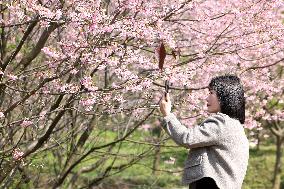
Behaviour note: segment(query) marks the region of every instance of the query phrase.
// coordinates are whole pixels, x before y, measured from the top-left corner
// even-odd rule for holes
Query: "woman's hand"
[[[168,115],[171,111],[171,103],[169,95],[169,93],[166,93],[166,95],[163,95],[163,97],[161,101],[160,102],[160,110],[164,117]]]

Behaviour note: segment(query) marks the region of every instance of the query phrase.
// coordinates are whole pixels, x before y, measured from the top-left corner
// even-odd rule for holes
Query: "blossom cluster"
[[[22,152],[19,148],[18,148],[14,149],[14,150],[12,154],[13,159],[17,161],[22,159],[23,154],[24,156],[24,152]]]

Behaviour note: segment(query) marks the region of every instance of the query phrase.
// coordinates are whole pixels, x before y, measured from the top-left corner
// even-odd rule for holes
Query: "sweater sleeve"
[[[207,146],[216,145],[222,140],[222,128],[224,128],[225,124],[225,120],[223,116],[218,114],[215,114],[215,115],[208,118],[202,123],[199,125],[194,126],[190,128],[188,128],[180,123],[179,121],[173,113],[170,113],[168,116],[164,117],[163,121],[162,122],[162,127],[171,138],[179,145],[183,146],[187,148],[195,148]]]

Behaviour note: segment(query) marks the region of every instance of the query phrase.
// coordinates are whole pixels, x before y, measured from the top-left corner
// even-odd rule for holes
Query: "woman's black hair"
[[[209,89],[215,91],[219,100],[221,111],[221,113],[223,113],[229,116],[238,120],[243,124],[245,121],[245,100],[243,87],[238,77],[234,75],[226,75],[222,76],[218,76],[212,79],[209,85]]]

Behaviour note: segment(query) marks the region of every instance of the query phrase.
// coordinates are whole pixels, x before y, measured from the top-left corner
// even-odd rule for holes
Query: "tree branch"
[[[134,128],[121,138],[109,143],[99,146],[91,148],[89,151],[82,156],[67,169],[65,173],[57,180],[53,187],[54,188],[56,188],[60,186],[63,182],[69,173],[83,160],[89,155],[93,152],[98,149],[104,148],[115,144],[119,142],[124,140],[130,135],[141,125],[150,117],[155,110],[154,108],[145,118],[134,126]]]

